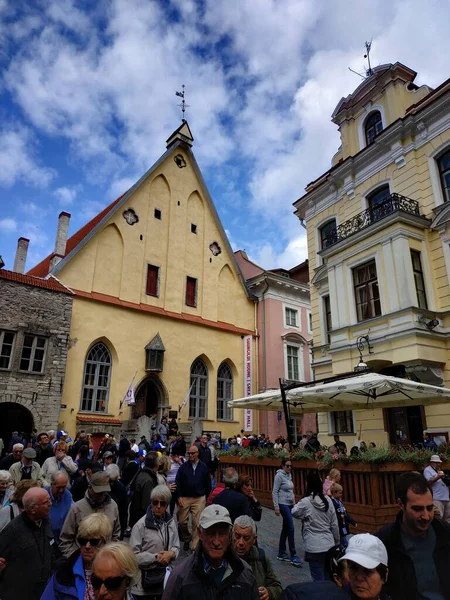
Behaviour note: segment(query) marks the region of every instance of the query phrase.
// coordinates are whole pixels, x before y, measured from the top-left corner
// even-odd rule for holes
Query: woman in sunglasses
[[[132,530],[130,540],[130,547],[136,555],[137,561],[142,573],[140,581],[131,589],[135,600],[158,600],[162,597],[164,579],[166,574],[166,568],[171,565],[178,555],[180,546],[177,524],[172,518],[167,510],[171,500],[171,491],[166,485],[158,485],[151,491],[151,502],[146,514],[135,525]]]
[[[140,576],[139,570],[135,554],[126,543],[120,542],[112,542],[103,547],[98,553],[93,563],[92,582],[95,600],[134,600],[128,589],[134,585]]]
[[[101,513],[94,513],[81,520],[77,535],[77,543],[79,550],[75,551],[58,569],[49,581],[40,600],[94,600],[94,590],[91,577],[92,564],[99,550],[112,538],[112,524],[106,515]]]

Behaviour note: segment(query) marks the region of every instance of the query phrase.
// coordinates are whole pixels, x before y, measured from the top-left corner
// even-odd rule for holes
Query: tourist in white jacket
[[[70,478],[77,472],[78,468],[71,457],[67,455],[67,444],[64,442],[58,442],[55,446],[54,450],[55,452],[55,456],[46,459],[43,464],[41,472],[42,477],[48,482],[47,485],[51,485],[51,479],[52,475],[62,470],[66,472],[69,478],[69,488],[70,486]]]
[[[283,561],[290,561],[293,566],[300,567],[302,563],[296,553],[294,534],[294,525],[291,512],[295,502],[294,493],[294,485],[291,474],[292,468],[292,461],[287,458],[281,460],[281,468],[277,470],[274,481],[272,493],[275,512],[277,516],[282,516],[282,530],[280,536],[277,559]],[[287,539],[289,544],[290,558],[286,552],[286,543]]]
[[[322,481],[317,473],[311,473],[307,478],[307,485],[306,496],[292,508],[292,515],[302,521],[302,533],[305,551],[305,559],[309,564],[310,571],[313,581],[321,581],[325,580],[324,571],[325,557],[328,550],[340,542],[339,527],[336,512],[333,506],[331,499],[323,494],[323,486]]]

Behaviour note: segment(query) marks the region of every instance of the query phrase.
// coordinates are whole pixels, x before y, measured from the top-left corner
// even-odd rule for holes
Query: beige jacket
[[[50,457],[45,460],[42,466],[42,476],[46,481],[48,486],[52,485],[51,484],[51,478],[53,474],[63,470],[68,474],[69,478],[69,483],[68,488],[70,488],[70,477],[77,472],[78,468],[71,457],[66,455],[62,461],[58,462],[56,457]]]
[[[105,501],[102,505],[97,505],[93,503],[89,495],[89,489],[83,498],[72,505],[68,513],[63,525],[60,536],[60,549],[63,555],[67,558],[74,552],[79,549],[76,540],[79,525],[82,519],[93,513],[104,513],[109,519],[113,528],[112,537],[112,541],[119,541],[121,528],[120,530],[119,512],[116,502],[107,495]]]
[[[22,477],[23,463],[20,461],[13,464],[9,469],[14,487],[21,481]],[[41,469],[40,465],[36,462],[33,461],[32,464],[31,475],[31,479],[37,481],[40,487],[45,487],[46,483],[42,476]]]

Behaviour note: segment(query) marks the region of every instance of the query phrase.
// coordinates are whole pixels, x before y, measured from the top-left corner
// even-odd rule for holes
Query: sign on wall
[[[244,336],[244,396],[247,397],[252,395],[252,335]],[[244,429],[247,433],[253,431],[253,411],[250,409],[244,409]]]

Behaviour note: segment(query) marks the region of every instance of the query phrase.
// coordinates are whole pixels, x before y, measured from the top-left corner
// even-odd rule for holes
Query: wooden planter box
[[[341,471],[341,484],[344,490],[343,500],[349,513],[359,525],[353,532],[369,532],[374,533],[384,524],[393,521],[399,510],[395,492],[396,478],[403,472],[417,471],[417,466],[412,463],[355,463],[347,464],[338,461],[332,465]],[[281,459],[274,459],[242,458],[233,456],[221,456],[221,468],[232,466],[241,474],[247,473],[253,480],[253,486],[257,499],[265,506],[273,509],[272,492],[274,477],[281,464]],[[305,493],[307,473],[319,469],[324,479],[329,468],[324,468],[314,460],[293,460],[293,475],[294,487],[297,502]],[[450,470],[450,462],[442,464],[442,470]]]

